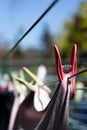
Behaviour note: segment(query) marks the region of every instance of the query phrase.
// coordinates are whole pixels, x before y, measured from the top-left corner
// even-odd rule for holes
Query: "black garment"
[[[63,87],[61,84],[59,84],[53,96],[51,101],[50,102],[48,106],[48,108],[46,112],[39,123],[38,124],[36,128],[33,130],[70,130],[68,122],[69,105],[70,89],[67,84],[66,88],[67,87],[65,91],[64,85]]]
[[[18,110],[18,111],[15,121],[14,125],[13,130],[17,130],[21,129],[26,130],[33,130],[37,125],[41,118],[44,113],[44,111],[40,112],[37,112],[34,108],[33,104],[34,96],[34,92],[31,92],[26,98],[20,106]]]
[[[10,92],[6,91],[4,92],[0,92],[0,130],[8,130],[8,126],[11,112],[12,107],[14,99],[14,95],[13,92]]]

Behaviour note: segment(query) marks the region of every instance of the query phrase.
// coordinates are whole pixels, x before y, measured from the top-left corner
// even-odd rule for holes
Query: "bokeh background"
[[[4,81],[3,76],[3,75],[7,73],[9,74],[12,72],[17,72],[23,68],[24,66],[30,69],[33,73],[37,74],[37,69],[42,63],[47,69],[47,71],[46,82],[50,82],[58,79],[57,74],[55,62],[55,57],[53,47],[56,43],[60,51],[63,63],[64,64],[69,64],[70,62],[71,53],[73,44],[76,43],[78,48],[77,56],[78,62],[78,71],[87,68],[87,0],[59,0],[57,3],[46,15],[32,30],[18,45],[7,57],[2,60],[3,58],[6,54],[15,44],[21,37],[33,24],[52,2],[52,0],[31,0],[33,1],[25,0],[2,0],[4,1],[0,1],[0,81]],[[79,90],[80,92],[76,94],[78,96],[70,103],[72,103],[70,107],[70,116],[78,121],[82,121],[80,123],[83,123],[82,126],[87,128],[87,90]],[[77,77],[77,83],[81,83],[82,84],[77,84],[77,86],[86,88],[87,86],[87,73],[85,73],[78,76]],[[71,124],[73,130],[79,130],[84,128],[79,127],[79,123],[77,122]],[[84,105],[80,104],[81,110],[81,111],[79,111],[77,105],[79,106],[78,102],[82,102],[85,101]],[[82,115],[78,115],[82,111],[86,111],[81,113],[83,114]],[[82,119],[78,118],[82,116]],[[78,104],[73,104],[76,103]]]

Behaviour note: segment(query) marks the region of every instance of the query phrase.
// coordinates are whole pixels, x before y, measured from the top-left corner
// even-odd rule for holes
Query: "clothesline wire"
[[[15,44],[5,55],[1,58],[1,61],[6,59],[13,51],[14,49],[15,51],[15,49],[24,38],[29,34],[32,30],[41,20],[52,8],[59,0],[54,0],[50,5],[44,12],[34,23],[24,34],[23,36],[22,34],[22,36]]]
[[[68,79],[70,79],[83,73],[87,72],[87,69],[84,69],[70,76]],[[57,84],[61,82],[58,80],[56,80],[51,82],[46,83],[41,86],[42,87],[46,85],[48,85],[49,86],[57,83]],[[76,90],[87,90],[87,88],[76,88]]]
[[[87,72],[87,68],[85,69],[84,69],[70,76],[69,79],[70,79],[83,73]]]

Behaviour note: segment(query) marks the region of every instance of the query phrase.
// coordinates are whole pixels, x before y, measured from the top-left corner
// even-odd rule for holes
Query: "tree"
[[[18,46],[14,52],[13,55],[14,58],[22,58],[23,54],[23,52],[20,46]]]
[[[12,56],[15,58],[22,58],[23,54],[23,52],[21,44],[18,44],[12,53]],[[16,43],[20,38],[23,34],[24,33],[24,29],[25,28],[21,27],[17,30],[17,32],[14,38],[14,43]]]
[[[62,39],[64,39],[64,43],[61,49],[62,49],[63,53],[63,56],[67,56],[67,58],[69,54],[70,56],[71,51],[70,47],[71,49],[72,47],[71,48],[72,44],[76,43],[78,46],[78,55],[81,57],[87,57],[87,1],[84,1],[83,3],[82,1],[76,13],[70,21],[66,21],[64,25],[65,29],[64,27],[65,30],[63,34],[62,32],[61,38],[60,36],[59,39],[60,41],[62,36]]]
[[[52,57],[53,48],[52,44],[53,46],[53,38],[47,25],[46,27],[45,25],[43,33],[41,37],[42,46],[45,54],[45,57],[50,57],[48,58]]]

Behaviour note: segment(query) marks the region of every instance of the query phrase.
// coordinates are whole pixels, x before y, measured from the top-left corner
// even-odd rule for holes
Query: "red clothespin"
[[[75,43],[73,46],[71,58],[71,66],[70,64],[71,68],[69,73],[65,73],[63,69],[63,67],[60,54],[58,49],[56,45],[54,47],[56,59],[56,63],[58,76],[61,82],[62,82],[62,81],[66,75],[70,75],[70,76],[76,73],[77,71],[77,46]],[[72,80],[72,86],[71,93],[71,97],[73,97],[75,93],[75,87],[76,77],[73,77]]]

